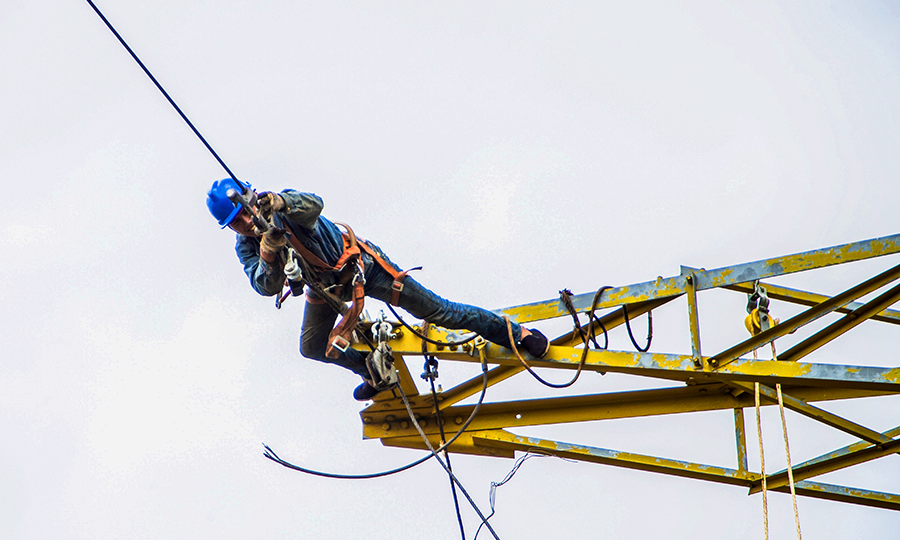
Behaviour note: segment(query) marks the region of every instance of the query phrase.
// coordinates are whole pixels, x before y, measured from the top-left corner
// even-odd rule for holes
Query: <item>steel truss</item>
[[[702,355],[697,300],[698,292],[717,288],[752,294],[761,280],[900,252],[900,234],[891,236],[711,270],[683,267],[678,276],[604,290],[595,307],[607,311],[598,321],[610,330],[631,319],[682,296],[686,297],[692,349],[690,354],[589,349],[583,366],[584,371],[610,372],[675,381],[678,387],[483,403],[467,430],[448,449],[452,452],[513,458],[515,451],[536,451],[572,459],[741,486],[756,494],[761,488],[762,474],[749,470],[743,408],[754,407],[754,383],[759,383],[763,405],[777,404],[775,385],[781,384],[786,408],[860,439],[855,443],[793,465],[796,494],[900,511],[900,495],[814,482],[807,479],[900,452],[900,427],[881,433],[810,404],[814,402],[900,394],[900,368],[809,363],[800,360],[867,320],[900,325],[900,312],[888,308],[900,299],[900,284],[863,303],[858,300],[900,279],[900,264],[833,297],[762,283],[769,299],[807,307],[800,313],[713,355]],[[507,428],[728,409],[733,409],[737,452],[736,469],[515,435]],[[421,427],[436,448],[441,441],[432,395],[419,393],[403,357],[433,355],[439,359],[479,363],[484,359],[491,368],[486,373],[488,387],[526,371],[513,351],[488,343],[447,347],[428,344],[404,329],[390,341],[403,388]],[[382,392],[373,404],[361,412],[364,438],[379,438],[384,445],[425,449],[425,444],[410,420],[398,391]],[[484,379],[480,375],[438,394],[438,406],[448,440],[471,413],[475,405],[458,403],[481,392]],[[540,360],[525,355],[531,367],[567,370],[570,374],[581,362],[585,347],[575,331],[554,339],[549,354]],[[550,300],[498,310],[515,322],[528,323],[571,315],[561,300]],[[773,359],[757,360],[751,353],[834,312],[844,316],[805,337]],[[768,490],[788,491],[787,470],[766,475]],[[432,327],[427,336],[437,341],[459,341],[462,333]],[[590,311],[594,292],[570,297],[576,312]]]

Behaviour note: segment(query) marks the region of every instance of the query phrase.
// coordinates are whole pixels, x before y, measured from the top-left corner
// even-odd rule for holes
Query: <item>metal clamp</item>
[[[358,284],[365,285],[366,281],[364,273],[361,267],[357,265],[351,282],[351,286],[355,286]]]
[[[769,329],[779,323],[779,319],[773,319],[769,313],[769,300],[765,288],[756,280],[753,292],[748,294],[747,310],[748,314],[744,322],[747,329],[752,335],[756,335]]]

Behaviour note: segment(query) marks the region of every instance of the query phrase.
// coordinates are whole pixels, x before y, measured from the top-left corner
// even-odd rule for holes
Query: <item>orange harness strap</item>
[[[354,279],[353,286],[353,292],[351,300],[351,307],[342,317],[338,325],[329,333],[329,342],[326,351],[326,357],[335,359],[350,346],[350,336],[356,327],[359,317],[363,310],[365,301],[364,281],[361,279]]]
[[[399,306],[399,298],[403,288],[403,282],[409,271],[418,270],[422,269],[422,266],[403,271],[398,271],[385,261],[382,257],[378,255],[376,251],[363,242],[360,245],[364,251],[368,254],[390,275],[394,278],[392,285],[392,296],[390,304],[394,306]]]
[[[289,238],[290,244],[308,263],[317,268],[326,271],[341,272],[339,282],[343,287],[352,282],[351,306],[339,323],[329,334],[329,342],[326,352],[328,358],[336,358],[350,346],[350,335],[355,328],[358,319],[364,308],[365,299],[364,280],[363,276],[364,268],[360,259],[361,249],[371,256],[375,262],[393,277],[391,305],[398,306],[400,295],[403,289],[403,283],[408,271],[397,271],[389,264],[372,248],[363,241],[358,241],[356,235],[348,225],[335,222],[348,231],[342,234],[344,250],[334,266],[328,265],[309,250],[292,234]],[[307,301],[316,304],[321,303],[310,298],[307,294]],[[418,267],[410,270],[422,269]]]

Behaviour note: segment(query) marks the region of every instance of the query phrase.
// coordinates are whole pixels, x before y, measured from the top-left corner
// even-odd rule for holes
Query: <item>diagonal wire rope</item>
[[[790,451],[783,399],[781,384],[776,384],[777,395],[783,430],[789,484],[793,507],[797,536],[798,540],[802,540],[802,538],[796,494],[793,473],[793,469],[791,463]]]
[[[767,494],[767,481],[765,469],[765,459],[762,432],[762,428],[760,408],[760,388],[759,382],[754,382],[754,389],[755,406],[757,423],[757,430],[760,452],[761,479],[762,493],[764,524],[764,539],[768,540],[769,536],[768,517]]]
[[[411,420],[413,424],[434,457],[447,473],[450,478],[464,495],[483,523],[489,530],[496,540],[500,540],[497,534],[489,523],[484,515],[460,481],[437,454],[442,449],[450,445],[448,443],[443,445],[436,451],[416,419],[402,386],[398,386],[402,399]],[[483,372],[486,381],[487,367],[482,348],[481,357]]]
[[[445,444],[446,438],[441,411],[438,405],[438,398],[435,384],[435,380],[438,376],[437,370],[438,362],[436,358],[427,354],[427,342],[422,341],[422,349],[425,360],[423,378],[425,378],[430,382],[430,386],[435,415],[441,438],[441,445]],[[462,540],[466,540],[464,525],[462,520],[456,487],[451,478],[450,483],[458,523]],[[447,462],[448,467],[452,472],[452,467],[449,453],[445,449],[444,456]],[[423,329],[425,334],[427,334],[429,324],[427,321]]]
[[[237,178],[228,167],[172,98],[113,26],[92,0],[85,0],[89,4],[118,40],[142,69],[199,139],[232,179],[237,180]]]

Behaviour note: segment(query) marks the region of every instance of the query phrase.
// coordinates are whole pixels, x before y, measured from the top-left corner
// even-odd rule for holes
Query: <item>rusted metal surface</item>
[[[859,443],[842,448],[803,463],[795,465],[792,470],[795,481],[799,481],[870,461],[900,452],[900,439],[890,439],[898,434],[900,430],[895,429],[883,434],[890,442],[878,445]],[[767,488],[771,489],[788,485],[788,478],[787,471],[783,470],[767,477]],[[750,493],[755,493],[761,490],[761,482],[755,482],[751,488]]]
[[[900,234],[769,259],[711,270],[702,270],[695,273],[697,291],[749,282],[802,271],[892,254],[900,252]],[[659,277],[655,280],[611,289],[602,294],[598,308],[604,308],[684,294],[687,290],[687,280],[685,274],[668,278]],[[499,311],[510,316],[511,320],[518,322],[530,322],[563,316],[567,314],[565,308],[558,299],[507,308]],[[571,300],[577,310],[585,311],[591,307],[594,292],[571,296]]]
[[[891,439],[878,432],[836,415],[813,406],[800,399],[787,394],[782,394],[784,406],[807,417],[825,424],[875,444],[889,443]],[[759,384],[760,395],[773,402],[777,402],[776,390],[765,385]],[[754,391],[754,386],[737,382],[732,382],[733,385],[738,386],[750,392]]]
[[[833,340],[851,330],[882,311],[888,306],[893,305],[900,297],[900,285],[898,285],[869,302],[858,307],[837,321],[787,350],[779,355],[779,360],[786,361],[797,361]]]
[[[510,458],[518,451],[537,450],[572,459],[747,487],[752,494],[758,492],[762,476],[749,468],[743,409],[754,406],[754,383],[759,383],[765,406],[776,404],[775,385],[782,384],[785,407],[859,439],[856,443],[801,462],[792,468],[797,495],[900,511],[899,495],[809,481],[814,477],[900,452],[900,428],[881,433],[810,403],[900,394],[900,369],[893,358],[885,365],[864,365],[809,362],[821,346],[870,320],[900,324],[900,311],[889,309],[900,297],[900,285],[866,302],[856,301],[900,278],[900,264],[833,297],[763,283],[769,300],[809,306],[804,311],[710,356],[703,356],[698,296],[703,291],[717,288],[752,294],[758,280],[900,252],[900,234],[881,238],[711,270],[683,267],[680,275],[606,290],[599,298],[597,319],[581,323],[581,330],[613,329],[624,323],[623,306],[628,305],[631,318],[685,297],[689,352],[640,352],[596,349],[592,342],[586,355],[580,332],[570,331],[552,340],[548,355],[539,360],[526,355],[531,368],[560,370],[567,377],[584,360],[583,371],[624,374],[647,380],[666,381],[677,386],[613,392],[483,402],[464,433],[447,449],[451,452]],[[471,334],[431,327],[427,337],[450,344],[425,346],[412,332],[404,330],[391,342],[402,384],[415,416],[432,445],[441,443],[436,415],[440,414],[447,439],[456,435],[476,406],[472,404],[481,392],[516,378],[526,370],[514,352],[490,343],[481,348],[458,343]],[[519,436],[505,430],[527,427],[713,411],[733,411],[736,469]],[[378,438],[387,446],[423,449],[428,448],[411,422],[397,390],[380,394],[362,413],[364,438]],[[485,363],[491,368],[438,394],[437,401],[428,393],[420,394],[404,359],[421,358],[426,353],[445,361]],[[497,310],[519,323],[571,316],[558,299]],[[755,350],[797,331],[810,333],[775,359],[757,360]],[[786,470],[766,476],[770,490],[789,492]],[[591,309],[594,292],[570,297],[579,314]],[[833,312],[845,316],[815,331],[808,331],[809,324]],[[867,357],[864,348],[853,360]]]
[[[700,480],[731,485],[750,486],[760,481],[761,475],[749,471],[712,465],[695,463],[652,456],[514,435],[503,431],[477,433],[474,437],[476,444],[509,450],[536,451],[565,458]],[[795,485],[797,495],[895,510],[900,510],[900,495],[856,488],[805,481],[798,481]],[[788,492],[788,486],[780,485],[771,488],[775,491]]]
[[[753,350],[795,331],[799,328],[812,322],[830,313],[852,301],[872,292],[900,277],[900,264],[838,295],[812,307],[807,310],[712,357],[707,361],[714,367],[720,367]]]
[[[746,436],[746,432],[743,412],[743,408],[734,408],[734,415],[736,448],[738,467],[739,470],[745,471],[749,469],[747,451]]]

